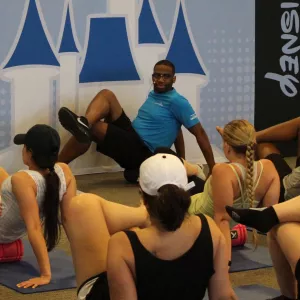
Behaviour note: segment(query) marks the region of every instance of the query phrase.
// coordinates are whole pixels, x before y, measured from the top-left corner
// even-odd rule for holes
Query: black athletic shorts
[[[148,147],[144,143],[134,129],[130,120],[127,116],[123,110],[121,115],[118,119],[113,122],[108,124],[107,132],[103,142],[97,144],[97,150],[105,155],[110,157],[116,161],[122,168],[130,170],[138,169],[143,161],[150,157],[152,154]]]
[[[107,277],[107,274],[108,273],[104,272],[87,280],[82,284],[78,290],[77,295],[77,299],[80,300],[84,299],[87,300],[110,300],[109,289]]]
[[[284,196],[285,192],[285,189],[283,183],[283,178],[291,173],[292,173],[292,169],[290,167],[287,163],[282,155],[277,153],[273,153],[265,157],[265,158],[273,162],[274,165],[279,175],[280,181],[280,194],[279,203],[284,202],[285,200]],[[298,167],[300,162],[300,161],[299,157],[297,160],[296,167]]]

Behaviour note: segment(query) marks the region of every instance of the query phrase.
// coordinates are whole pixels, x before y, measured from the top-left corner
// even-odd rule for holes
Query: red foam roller
[[[238,224],[232,228],[231,233],[232,246],[241,246],[245,244],[247,240],[247,231],[246,226],[245,226],[241,224]]]
[[[20,261],[22,258],[24,254],[24,248],[23,243],[21,239],[11,243],[1,244],[0,245],[0,262],[7,262]]]

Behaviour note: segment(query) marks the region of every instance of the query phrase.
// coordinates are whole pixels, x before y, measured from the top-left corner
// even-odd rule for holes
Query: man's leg
[[[204,181],[206,180],[206,175],[205,175],[203,166],[199,164],[192,164],[185,160],[182,161],[184,161],[184,165],[186,169],[188,178],[189,177],[196,176],[198,177]]]
[[[284,201],[285,201],[285,189],[283,183],[283,179],[284,177],[292,172],[292,170],[290,167],[281,155],[279,150],[276,147],[276,146],[270,143],[262,143],[257,145],[257,149],[256,153],[258,157],[258,159],[267,159],[273,162],[274,165],[278,173],[280,180],[280,194],[279,201],[280,203]]]
[[[164,153],[173,155],[178,157],[183,163],[187,172],[187,176],[190,177],[196,176],[203,180],[204,181],[206,180],[206,176],[204,172],[203,166],[199,164],[192,164],[187,161],[179,156],[177,153],[170,148],[166,147],[160,147],[156,148],[153,154]]]
[[[257,143],[266,142],[289,141],[294,139],[297,138],[300,130],[300,118],[296,118],[282,123],[265,129],[257,132],[256,134],[257,142],[259,142]]]
[[[280,154],[280,152],[279,150],[274,144],[270,143],[261,143],[257,145],[257,150],[256,150],[258,158],[261,159],[263,159],[267,157],[272,154],[277,153],[275,154]]]
[[[144,206],[136,208],[122,205],[104,200],[103,198],[93,194],[82,194],[62,203],[62,215],[63,225],[70,243],[73,262],[75,269],[77,285],[78,287],[84,282],[90,278],[106,271],[106,264],[108,244],[110,236],[117,232],[134,227],[143,227],[147,226],[149,221],[147,212]]]
[[[61,108],[59,112],[60,121],[66,129],[75,134],[77,136],[72,136],[61,151],[58,160],[61,162],[69,163],[86,152],[89,148],[93,139],[93,135],[96,135],[98,141],[102,141],[106,135],[107,125],[100,120],[104,119],[105,122],[112,122],[118,119],[121,115],[123,110],[119,102],[114,93],[108,90],[101,90],[94,98],[89,105],[84,118],[80,118],[80,123],[77,122],[77,116],[71,112],[64,108]],[[88,140],[85,144],[78,141],[83,139]],[[92,138],[89,141],[88,135]],[[82,125],[83,122],[86,126]]]

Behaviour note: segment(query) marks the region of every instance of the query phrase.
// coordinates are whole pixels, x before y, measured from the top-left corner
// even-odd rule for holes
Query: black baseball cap
[[[60,138],[58,132],[50,126],[43,124],[37,124],[30,128],[26,134],[17,134],[14,138],[14,143],[17,145],[25,145],[27,149],[32,152],[32,156],[36,163],[40,168],[46,168],[53,167],[57,160],[60,147]]]

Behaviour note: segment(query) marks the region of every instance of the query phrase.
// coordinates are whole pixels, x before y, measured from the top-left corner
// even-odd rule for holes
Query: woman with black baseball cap
[[[2,248],[13,249],[22,246],[21,237],[27,232],[29,241],[37,258],[40,270],[40,276],[18,284],[22,288],[35,287],[49,283],[51,279],[51,273],[49,257],[47,252],[52,250],[58,242],[60,233],[59,216],[59,206],[61,201],[66,198],[70,199],[76,195],[76,182],[72,173],[68,166],[64,164],[57,164],[57,160],[60,147],[60,138],[56,130],[49,126],[45,125],[35,125],[25,134],[19,134],[15,136],[14,141],[15,145],[24,145],[22,152],[23,163],[27,165],[29,170],[22,170],[10,176],[1,168],[0,173],[1,202],[0,215],[0,245]],[[0,258],[0,261],[11,261],[15,259],[21,259],[21,254],[18,258],[5,251],[7,257]],[[41,219],[44,224],[44,233],[41,224]]]

